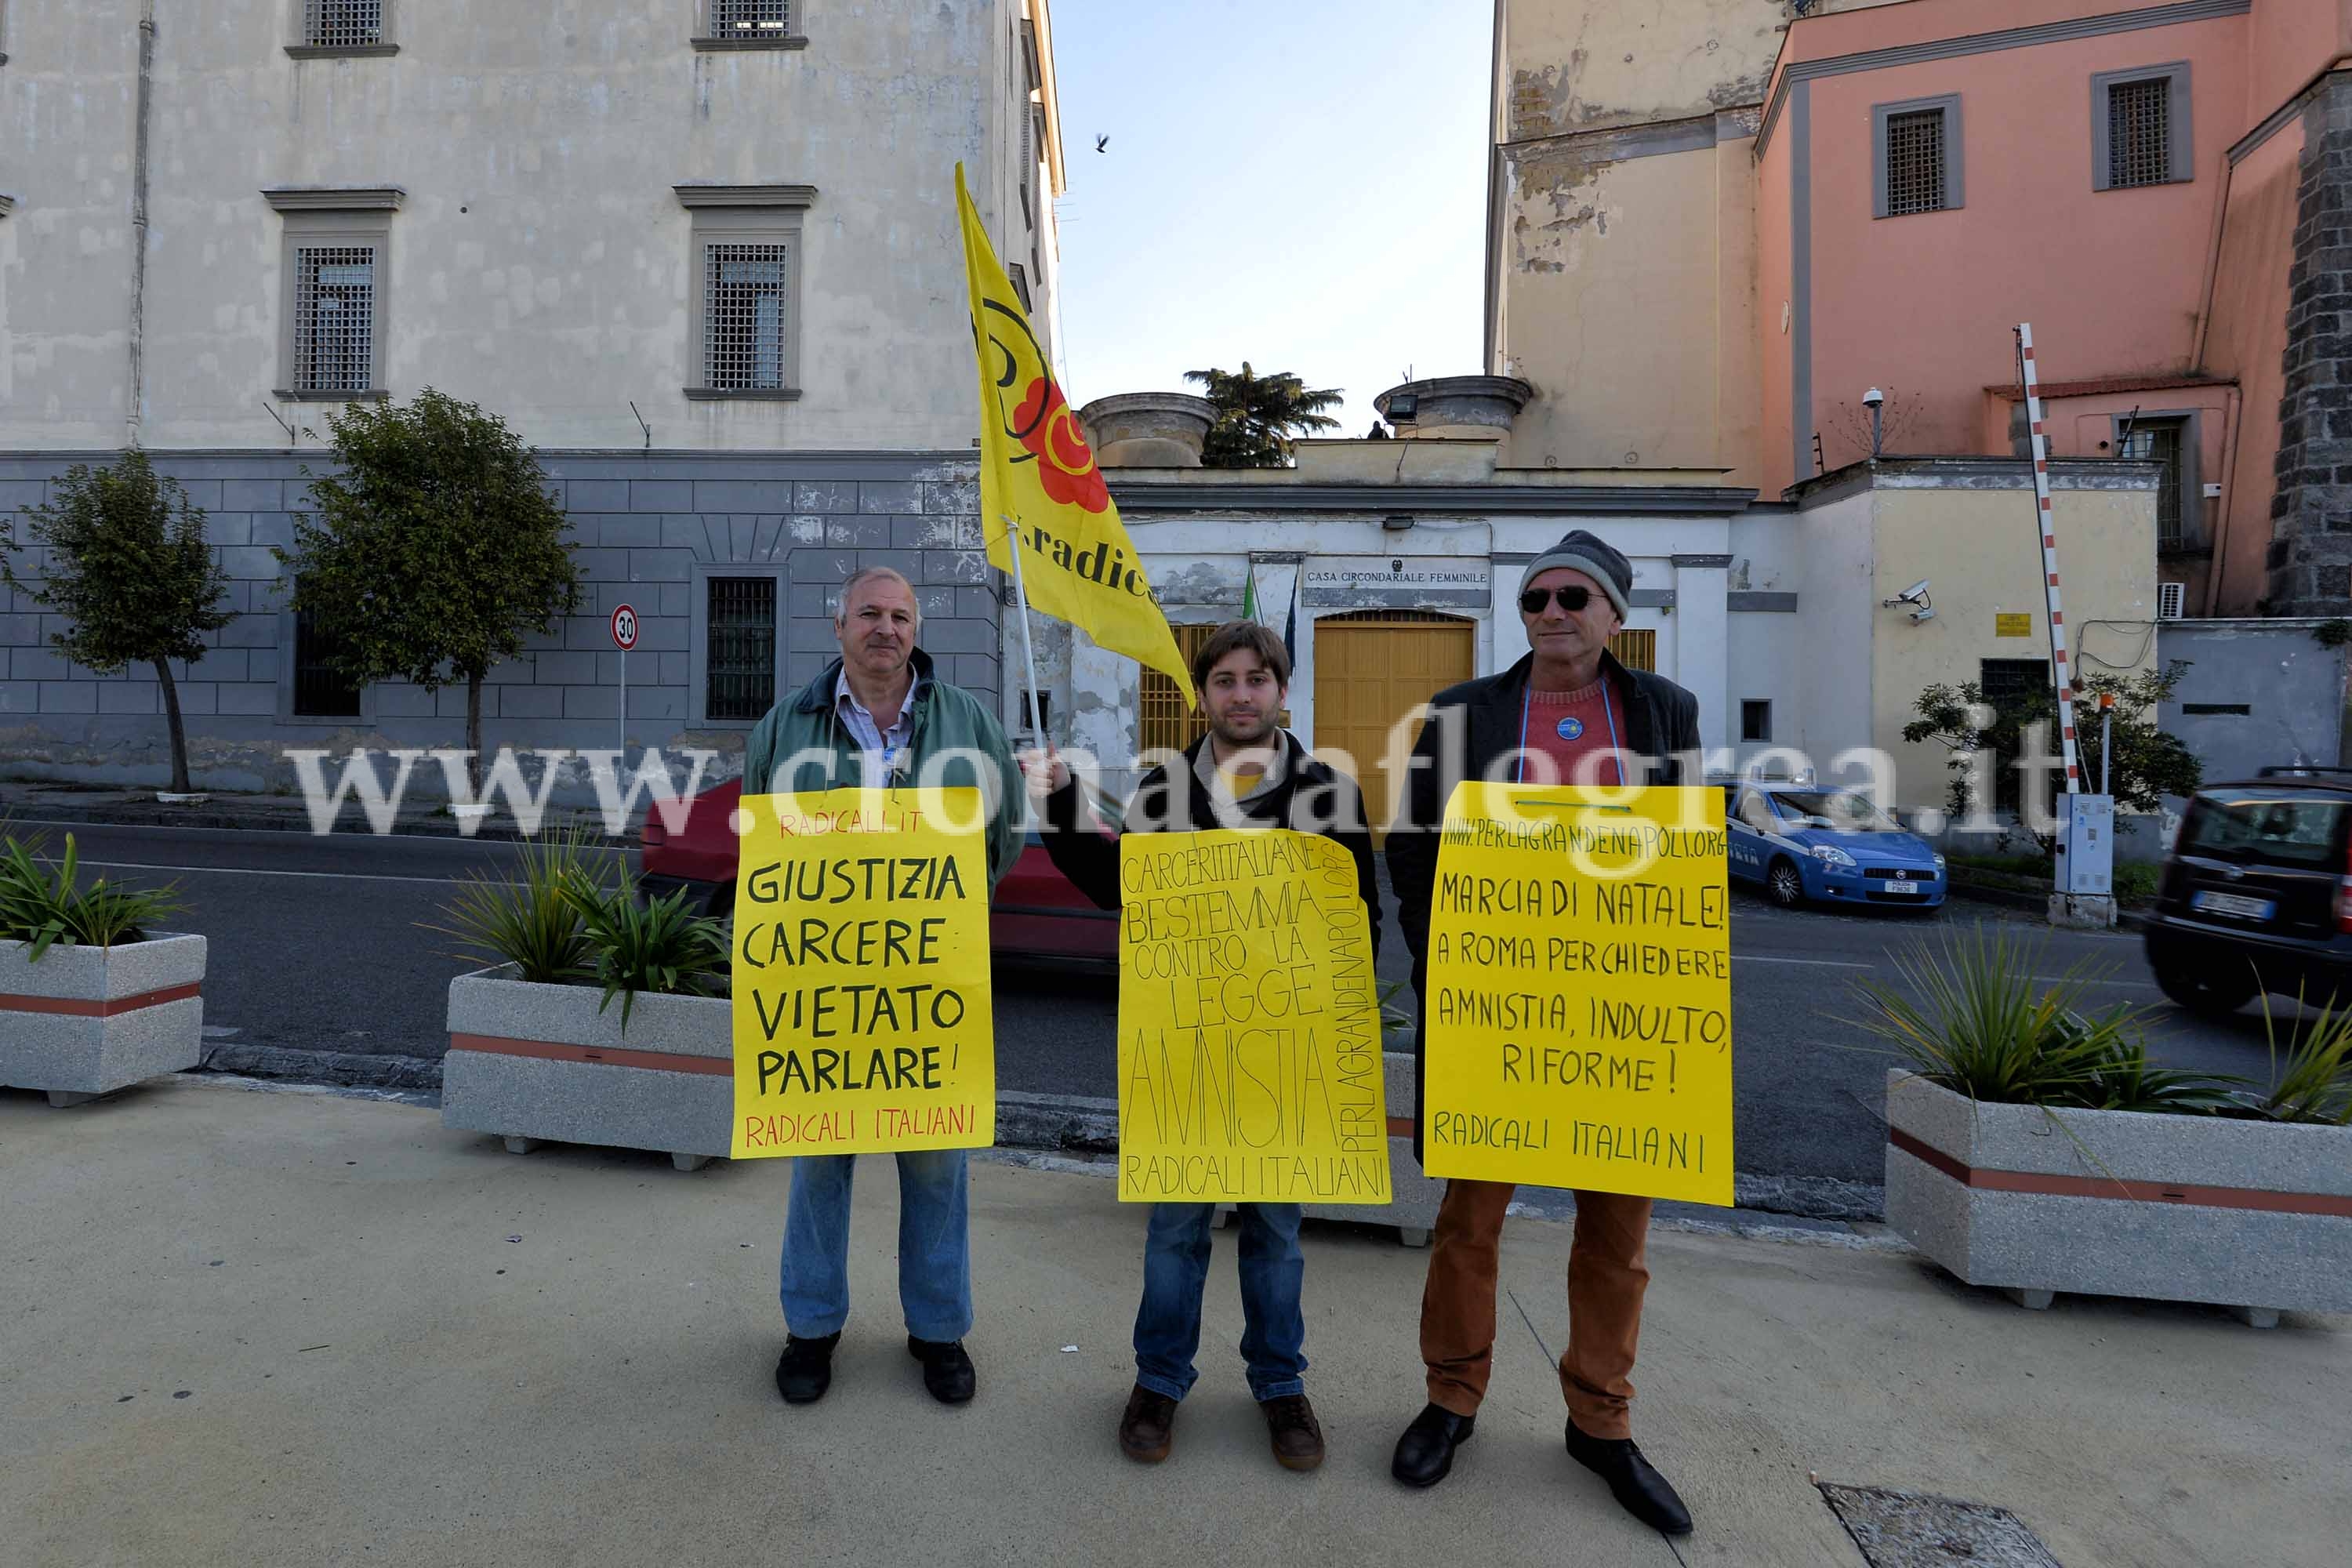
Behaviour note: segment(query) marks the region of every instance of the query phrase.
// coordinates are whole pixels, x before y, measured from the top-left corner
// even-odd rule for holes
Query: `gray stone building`
[[[498,412],[534,447],[569,518],[589,588],[579,613],[489,678],[486,744],[575,749],[621,744],[621,660],[608,616],[628,603],[641,628],[627,667],[627,747],[732,749],[773,699],[818,670],[832,650],[827,592],[858,566],[891,564],[919,586],[925,645],[952,679],[999,700],[1000,595],[982,552],[971,442],[977,414],[952,173],[962,163],[985,224],[1051,344],[1061,154],[1047,0],[980,0],[929,8],[806,7],[782,0],[603,0],[566,10],[223,0],[203,17],[135,28],[89,8],[10,5],[0,106],[0,518],[47,500],[62,471],[141,447],[203,507],[239,615],[178,679],[199,787],[279,787],[291,782],[289,751],[460,745],[464,693],[391,683],[345,690],[285,603],[277,558],[331,454],[323,414],[340,404],[438,389]],[[161,782],[169,762],[155,680],[73,668],[47,642],[58,623],[17,594],[0,617],[0,768],[21,775]]]

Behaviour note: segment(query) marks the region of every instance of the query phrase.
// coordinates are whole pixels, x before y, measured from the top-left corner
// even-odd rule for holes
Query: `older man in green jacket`
[[[848,578],[834,624],[843,655],[800,692],[776,704],[746,742],[745,796],[855,787],[977,787],[987,807],[986,848],[991,889],[1018,854],[1022,784],[1002,727],[980,700],[938,678],[932,659],[916,647],[920,614],[913,588],[901,574],[872,567]],[[904,1151],[896,1155],[900,1184],[899,1281],[909,1352],[921,1363],[926,1388],[943,1404],[963,1404],[974,1395],[977,1374],[961,1342],[972,1323],[965,1151]],[[781,1264],[781,1298],[789,1336],[775,1373],[779,1392],[791,1404],[814,1403],[830,1386],[832,1356],[849,1310],[846,1269],[854,1155],[805,1155],[796,1158]]]

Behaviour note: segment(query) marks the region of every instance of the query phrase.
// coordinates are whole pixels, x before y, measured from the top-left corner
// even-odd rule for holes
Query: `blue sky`
[[[1312,384],[1346,389],[1341,435],[1362,436],[1374,416],[1370,398],[1412,373],[1421,376],[1479,373],[1491,0],[1192,0],[1181,5],[1141,5],[1131,0],[1056,0],[1052,11],[1068,189],[1059,205],[1064,373],[1074,405],[1115,393],[1184,388],[1183,371],[1208,366],[1296,371]]]

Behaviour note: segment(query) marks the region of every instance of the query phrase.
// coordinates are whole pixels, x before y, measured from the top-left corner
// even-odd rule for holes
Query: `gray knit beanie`
[[[1522,589],[1546,570],[1569,567],[1582,573],[1598,584],[1622,620],[1627,616],[1633,576],[1630,563],[1622,554],[1589,531],[1575,530],[1530,563],[1522,579]]]

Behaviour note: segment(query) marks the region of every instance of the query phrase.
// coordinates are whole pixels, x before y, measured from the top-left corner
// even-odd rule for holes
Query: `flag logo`
[[[984,541],[989,563],[1011,575],[1025,618],[1031,607],[1082,628],[1097,645],[1166,673],[1189,700],[1191,678],[1076,412],[1055,377],[1047,356],[994,254],[958,167],[957,188],[981,397],[979,463]]]

